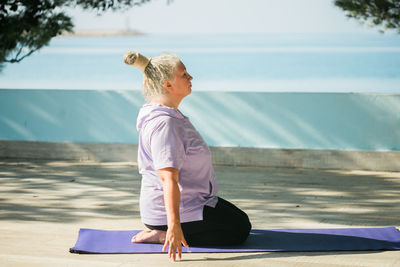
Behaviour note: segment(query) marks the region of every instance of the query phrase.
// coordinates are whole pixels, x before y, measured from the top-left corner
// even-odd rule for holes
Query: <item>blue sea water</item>
[[[0,76],[0,88],[19,89],[99,89],[140,90],[142,75],[138,69],[124,64],[122,60],[124,52],[131,50],[140,52],[150,57],[166,52],[179,54],[193,78],[193,90],[202,91],[254,91],[277,92],[367,92],[400,93],[400,35],[373,33],[369,34],[264,34],[208,35],[156,35],[109,37],[55,37],[48,46],[17,64],[7,64]]]

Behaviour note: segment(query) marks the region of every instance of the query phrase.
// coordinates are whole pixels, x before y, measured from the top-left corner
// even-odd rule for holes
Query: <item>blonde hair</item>
[[[166,92],[164,88],[164,81],[169,80],[172,78],[176,71],[177,66],[181,61],[177,55],[169,53],[164,53],[160,55],[153,58],[149,59],[138,53],[132,52],[127,52],[124,57],[124,62],[129,65],[133,65],[137,67],[142,70],[144,74],[143,77],[142,92],[147,102],[158,96],[165,94]]]

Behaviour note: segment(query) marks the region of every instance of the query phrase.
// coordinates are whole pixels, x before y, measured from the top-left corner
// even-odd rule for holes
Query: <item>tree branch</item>
[[[15,57],[11,59],[5,59],[4,62],[13,63],[17,63],[21,61],[26,57],[31,55],[33,53],[41,48],[42,47],[36,47],[38,48],[31,49],[28,53],[23,56],[19,58],[18,57],[18,56],[22,50],[22,47],[19,51]]]
[[[23,49],[23,47],[21,46],[15,57],[15,58],[19,58],[18,57],[22,51]]]

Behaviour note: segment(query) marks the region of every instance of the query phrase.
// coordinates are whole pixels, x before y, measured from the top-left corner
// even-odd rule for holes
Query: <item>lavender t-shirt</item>
[[[142,178],[140,198],[140,210],[142,221],[149,225],[167,225],[167,220],[163,192],[163,183],[155,171],[163,168],[172,167],[179,170],[179,189],[181,194],[180,207],[180,222],[198,221],[203,219],[202,212],[205,205],[215,207],[218,200],[216,196],[218,190],[218,186],[211,161],[211,154],[207,145],[186,116],[178,110],[156,104],[144,104],[140,111],[137,120],[137,129],[139,133],[138,166]]]

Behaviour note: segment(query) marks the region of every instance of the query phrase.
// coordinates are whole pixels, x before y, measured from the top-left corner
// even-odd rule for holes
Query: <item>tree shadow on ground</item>
[[[140,179],[136,166],[132,164],[104,163],[88,163],[52,161],[25,161],[17,162],[10,160],[0,162],[0,193],[3,197],[0,201],[0,220],[29,221],[68,222],[78,221],[87,218],[120,218],[138,216],[138,202],[140,187]]]
[[[399,226],[400,208],[400,174],[385,172],[367,172],[291,169],[239,167],[216,166],[215,170],[220,187],[219,195],[237,205],[248,213],[254,228],[297,228],[298,223],[306,222],[313,225],[374,226]],[[134,163],[105,163],[27,160],[26,161],[2,160],[0,164],[0,220],[21,221],[74,222],[91,218],[105,219],[140,218],[139,210],[140,176]]]
[[[329,224],[349,226],[386,226],[399,225],[400,209],[400,173],[353,171],[297,169],[237,167],[232,169],[224,168],[217,168],[220,176],[229,178],[220,180],[221,196],[231,200],[240,207],[248,212],[253,224],[257,228],[268,226],[277,226],[281,228],[287,225],[295,226],[297,222],[308,222],[312,224]]]

